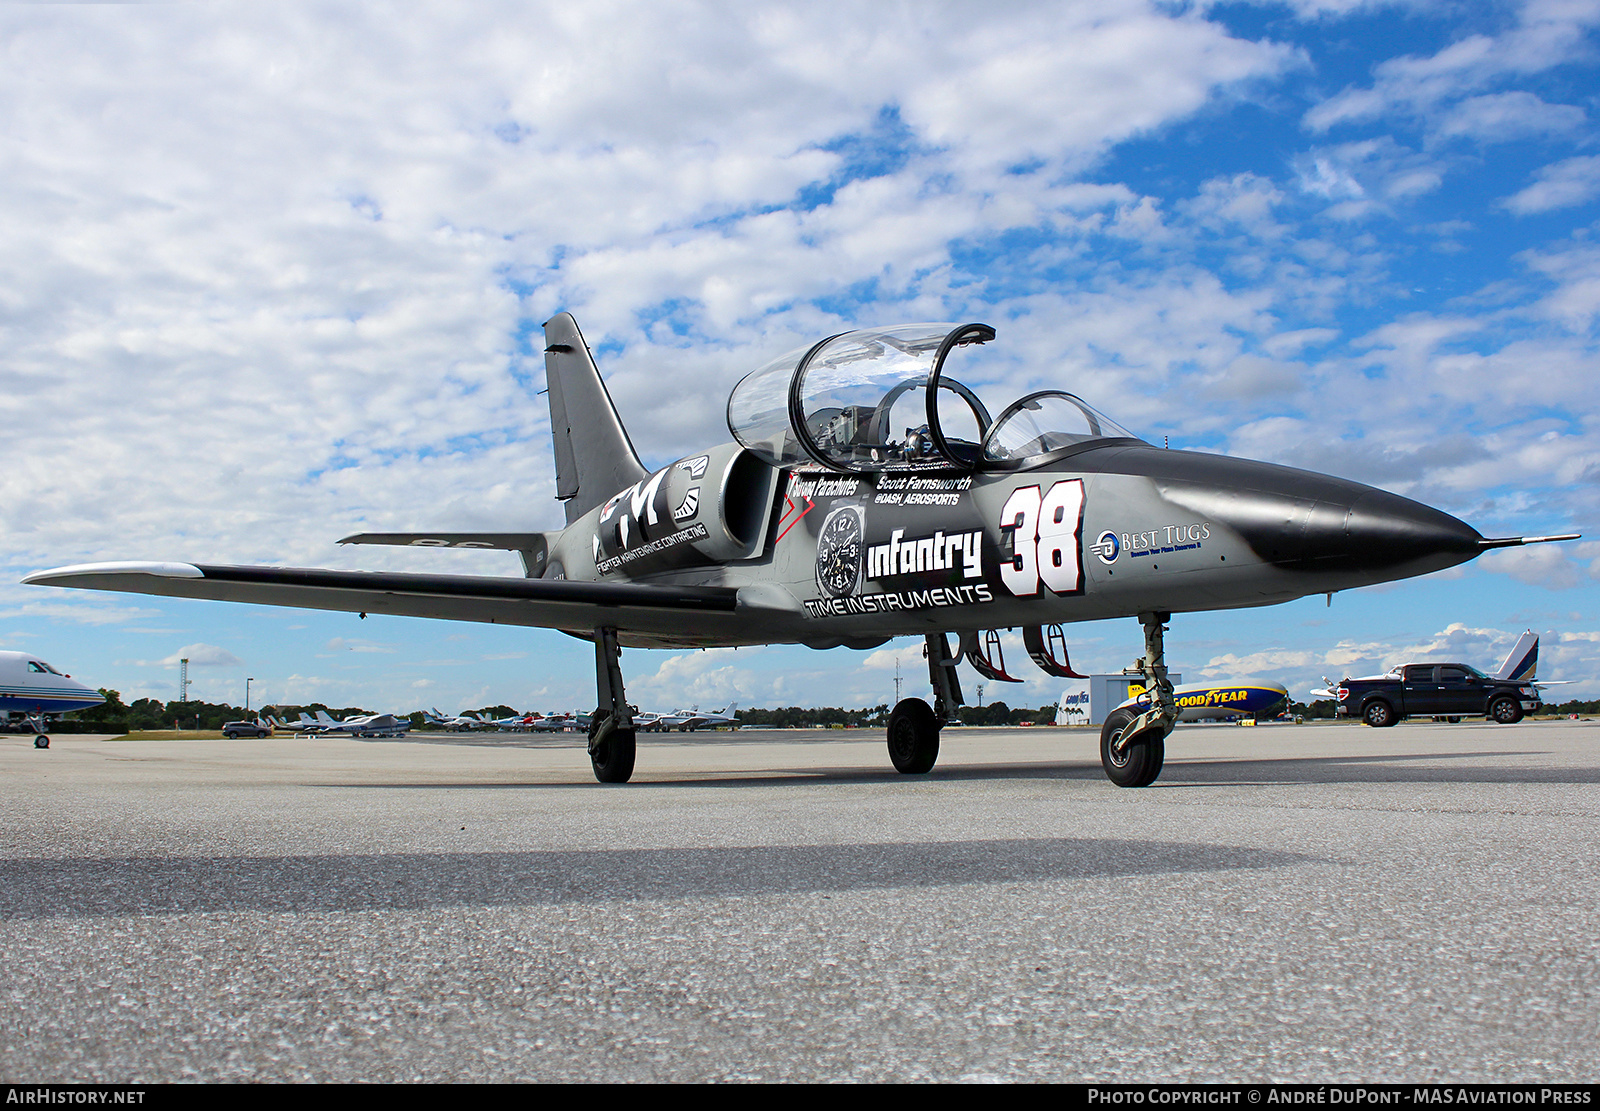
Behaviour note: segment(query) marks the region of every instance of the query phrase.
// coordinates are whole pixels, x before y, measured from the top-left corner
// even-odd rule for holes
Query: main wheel
[[[47,735],[39,734],[34,738],[34,747],[37,749],[48,749],[50,744],[50,739]]]
[[[887,729],[888,749],[891,761],[896,770],[905,774],[924,774],[932,769],[938,757],[940,725],[930,706],[922,699],[910,698],[900,701],[891,713]]]
[[[1393,726],[1396,722],[1396,716],[1391,706],[1386,702],[1379,700],[1368,703],[1363,710],[1363,721],[1370,727],[1379,728]]]
[[[1521,707],[1516,700],[1508,697],[1496,698],[1489,708],[1489,719],[1500,724],[1514,724],[1520,721],[1524,715]]]
[[[593,770],[598,781],[604,783],[627,783],[634,768],[636,753],[636,732],[633,728],[611,730],[597,748],[593,746],[594,740],[610,718],[610,711],[597,711],[591,719],[588,735],[591,743],[590,757]]]
[[[1117,710],[1108,715],[1101,732],[1101,752],[1103,768],[1111,782],[1120,787],[1133,788],[1148,786],[1160,775],[1164,762],[1164,737],[1159,729],[1148,729],[1136,735],[1118,752],[1114,747],[1138,714],[1128,710]]]

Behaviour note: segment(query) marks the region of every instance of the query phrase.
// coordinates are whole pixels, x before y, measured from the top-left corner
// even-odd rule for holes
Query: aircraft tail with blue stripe
[[[1494,678],[1512,681],[1533,681],[1536,676],[1539,640],[1538,635],[1529,629],[1522,634],[1500,667],[1494,674]]]

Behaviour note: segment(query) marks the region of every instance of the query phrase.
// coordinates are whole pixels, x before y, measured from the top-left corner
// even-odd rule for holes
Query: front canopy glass
[[[841,472],[1025,467],[1031,459],[1103,437],[1125,437],[1129,434],[1070,395],[1053,391],[1032,395],[1008,409],[997,423],[971,389],[943,374],[944,362],[957,347],[987,342],[996,334],[988,325],[935,323],[855,331],[836,335],[809,348],[788,353],[745,377],[730,394],[727,417],[731,433],[747,449],[775,467],[816,464]]]

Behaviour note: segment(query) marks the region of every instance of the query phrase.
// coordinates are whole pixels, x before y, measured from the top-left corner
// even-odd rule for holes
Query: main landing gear
[[[1109,714],[1101,732],[1101,755],[1103,767],[1109,779],[1120,787],[1144,787],[1154,782],[1163,768],[1165,739],[1176,724],[1177,708],[1164,660],[1163,634],[1171,613],[1156,612],[1139,614],[1145,635],[1146,655],[1137,662],[1151,696],[1149,708],[1140,713],[1133,709],[1119,709]]]
[[[615,627],[597,627],[593,636],[596,651],[598,707],[591,719],[588,735],[588,751],[595,776],[601,783],[625,783],[631,778],[636,758],[636,730],[631,710],[627,702],[620,665],[620,648]]]
[[[939,754],[939,734],[943,725],[954,717],[963,702],[956,669],[960,656],[952,654],[944,633],[928,633],[925,638],[924,654],[928,660],[930,677],[935,693],[934,705],[930,708],[927,702],[918,698],[908,698],[900,701],[891,713],[887,729],[889,755],[895,770],[905,774],[925,774],[933,768]]]

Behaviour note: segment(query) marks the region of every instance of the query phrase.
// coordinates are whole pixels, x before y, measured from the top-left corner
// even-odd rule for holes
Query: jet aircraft
[[[46,731],[48,718],[72,711],[90,708],[105,703],[104,697],[45,662],[27,653],[0,650],[0,722],[11,728],[14,714],[22,728],[35,732],[34,747],[49,748],[49,738]]]
[[[1485,538],[1468,524],[1426,505],[1351,481],[1267,463],[1157,447],[1135,436],[1072,393],[1053,388],[1027,394],[993,416],[975,392],[947,372],[947,361],[997,335],[987,324],[913,324],[841,333],[773,359],[738,382],[725,407],[732,441],[681,458],[652,473],[641,464],[574,318],[561,312],[543,326],[558,498],[565,504],[566,527],[548,532],[357,533],[345,543],[503,549],[521,554],[524,577],[492,577],[176,563],[94,563],[34,573],[26,583],[240,602],[557,628],[594,643],[598,708],[590,720],[588,754],[600,782],[626,782],[635,768],[637,726],[624,689],[621,648],[686,648],[784,643],[867,649],[898,636],[923,636],[934,702],[907,697],[889,715],[890,762],[904,774],[928,773],[937,760],[941,728],[964,702],[956,666],[964,657],[983,673],[993,630],[1021,627],[1031,658],[1050,675],[1073,676],[1059,624],[1135,616],[1144,630],[1144,655],[1136,662],[1154,696],[1148,709],[1101,738],[1102,767],[1118,786],[1146,786],[1161,772],[1167,736],[1179,714],[1165,664],[1164,633],[1173,613],[1270,605],[1443,570],[1493,549],[1571,536]]]

